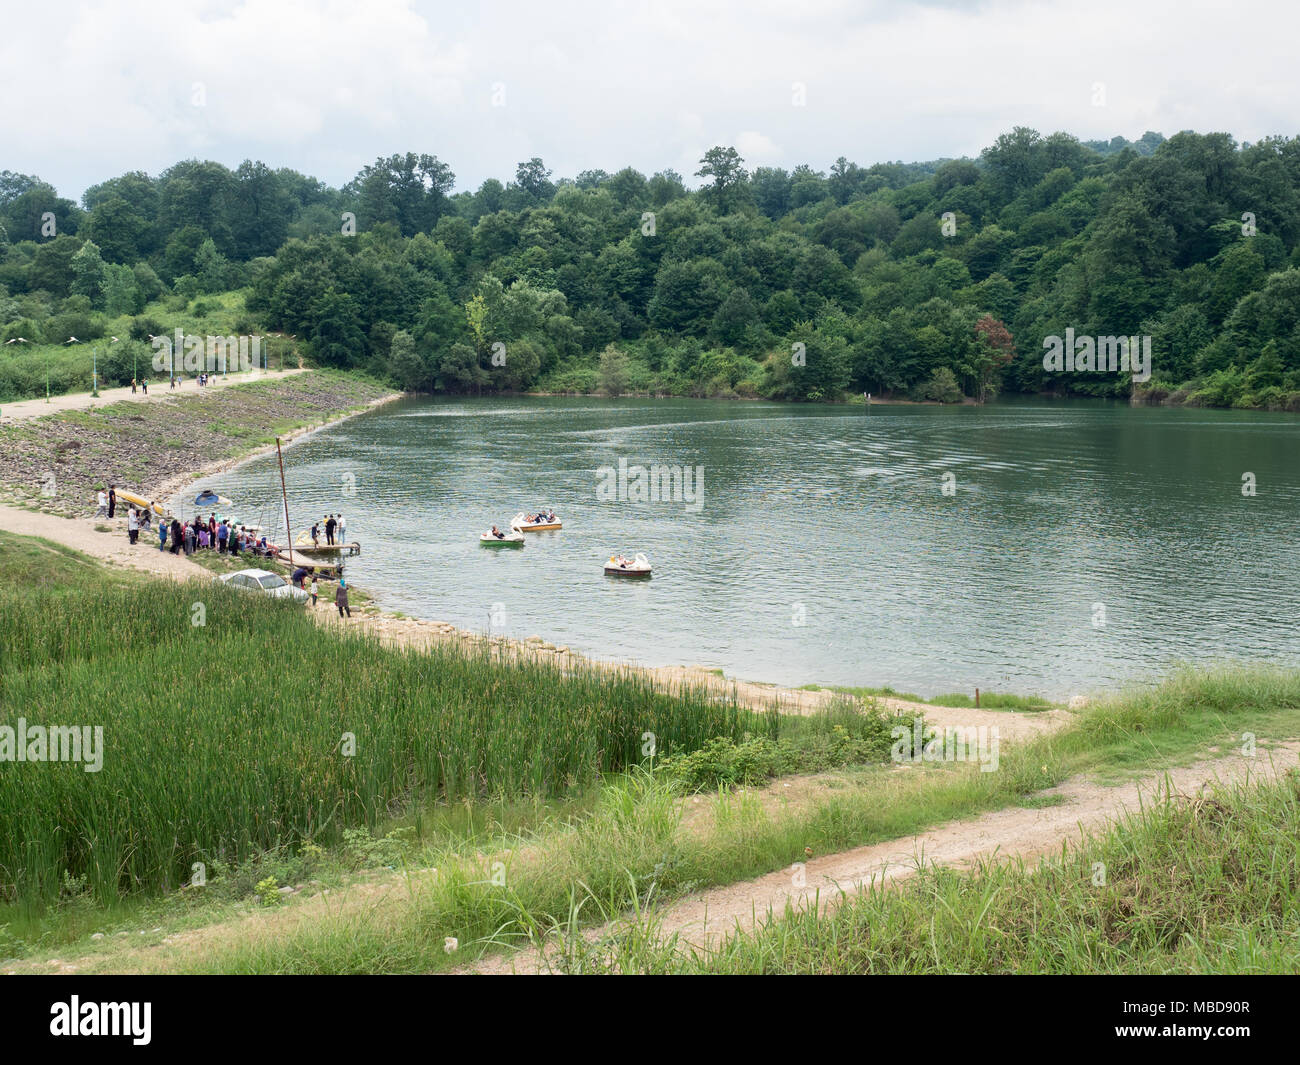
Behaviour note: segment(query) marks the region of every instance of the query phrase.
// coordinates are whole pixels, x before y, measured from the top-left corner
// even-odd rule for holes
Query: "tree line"
[[[950,402],[1011,392],[1084,394],[1221,405],[1300,408],[1300,140],[1277,137],[1243,145],[1220,133],[1091,142],[1017,126],[974,158],[860,166],[841,156],[828,169],[748,167],[735,148],[716,146],[700,160],[695,190],[675,171],[591,170],[558,180],[539,158],[520,163],[513,178],[457,192],[452,169],[434,155],[410,153],[378,159],[337,190],[292,170],[246,161],[236,169],[191,159],[154,178],[136,171],[92,186],[76,204],[36,177],[0,172],[0,339],[91,337],[161,301],[173,310],[215,293],[242,290],[251,322],[298,337],[321,365],[370,369],[407,388],[463,392],[539,389],[830,400],[866,392]],[[1044,340],[1069,328],[1081,335],[1151,336],[1152,379],[1135,383],[1129,374],[1045,370]]]

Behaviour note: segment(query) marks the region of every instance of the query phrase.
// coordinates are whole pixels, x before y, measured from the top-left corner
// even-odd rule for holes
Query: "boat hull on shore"
[[[340,562],[326,562],[302,556],[296,547],[292,561],[286,551],[278,550],[272,555],[261,557],[268,557],[272,560],[293,569],[304,568],[322,578],[336,580],[342,574],[343,568]]]
[[[131,506],[150,509],[155,515],[162,516],[168,513],[167,509],[161,504],[146,499],[133,493],[117,490],[116,497],[119,503],[123,502]]]

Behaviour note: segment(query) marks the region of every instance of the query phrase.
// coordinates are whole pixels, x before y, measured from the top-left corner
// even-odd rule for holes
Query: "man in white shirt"
[[[106,492],[102,489],[98,492],[97,499],[97,510],[94,517],[107,517],[107,513],[108,501]]]

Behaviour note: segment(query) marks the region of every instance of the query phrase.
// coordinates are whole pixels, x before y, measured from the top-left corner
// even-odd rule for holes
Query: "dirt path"
[[[711,949],[737,928],[749,931],[770,913],[781,914],[788,902],[796,907],[818,905],[823,912],[838,903],[844,894],[858,893],[868,885],[900,882],[914,875],[920,865],[970,866],[983,860],[1036,859],[1078,840],[1081,833],[1094,831],[1155,798],[1168,784],[1176,794],[1194,796],[1213,783],[1242,784],[1275,778],[1300,763],[1300,743],[1289,741],[1251,758],[1234,755],[1211,759],[1109,788],[1078,777],[1039,794],[1064,800],[1059,805],[1029,809],[1016,806],[989,812],[973,819],[953,822],[919,835],[810,859],[801,871],[802,886],[796,886],[794,867],[751,880],[698,893],[669,906],[660,916],[659,933],[666,938],[676,933],[683,948]],[[463,971],[484,974],[533,974],[547,970],[538,952],[525,951],[512,955],[489,957]],[[592,941],[614,929],[613,925],[586,933]]]
[[[105,519],[72,519],[0,505],[0,532],[40,537],[76,550],[109,563],[179,580],[201,577],[208,572],[181,554],[173,555],[168,551],[159,551],[156,529],[143,530],[140,544],[133,546],[128,543],[122,507],[112,522]],[[96,524],[113,526],[112,532],[96,532]]]
[[[1218,756],[1112,787],[1077,776],[1039,795],[1061,797],[1061,805],[1034,809],[1011,807],[951,823],[917,835],[809,860],[802,872],[804,884],[796,888],[792,869],[704,891],[674,903],[659,915],[662,936],[677,934],[682,946],[709,949],[737,928],[750,929],[770,912],[781,913],[787,901],[797,906],[817,903],[823,911],[871,883],[900,883],[914,875],[920,864],[967,867],[984,860],[1036,859],[1079,841],[1081,833],[1097,830],[1172,787],[1174,794],[1196,797],[1206,786],[1244,784],[1272,779],[1300,764],[1300,741],[1275,745],[1252,760],[1236,755]],[[364,911],[383,921],[389,912],[396,920],[436,869],[418,869],[401,874],[369,873],[343,889],[311,895],[291,906],[220,919],[209,925],[172,933],[159,941],[65,960],[11,962],[7,972],[79,973],[88,971],[165,972],[188,957],[231,947],[235,942],[289,937],[322,921],[340,921]],[[531,974],[546,970],[535,951],[527,950],[512,954],[492,955],[457,971],[463,974]],[[618,928],[614,924],[585,933],[592,941]]]
[[[0,425],[72,410],[86,410],[122,401],[152,403],[213,389],[217,389],[269,379],[282,379],[309,371],[300,368],[281,371],[267,371],[255,370],[226,377],[214,376],[210,384],[201,389],[193,378],[186,379],[177,390],[151,381],[151,391],[132,393],[129,386],[101,389],[98,398],[88,393],[71,393],[50,397],[49,402],[42,398],[0,404]]]

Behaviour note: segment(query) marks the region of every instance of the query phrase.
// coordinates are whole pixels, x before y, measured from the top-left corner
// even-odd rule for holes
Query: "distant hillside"
[[[365,366],[410,389],[638,391],[818,400],[868,392],[946,400],[1011,392],[1069,392],[1223,405],[1300,408],[1300,141],[1277,136],[1244,147],[1222,132],[1093,142],[1017,127],[972,159],[859,166],[840,156],[828,169],[748,167],[734,149],[715,147],[701,160],[696,191],[674,172],[594,171],[556,180],[539,158],[519,164],[514,179],[456,193],[453,171],[434,156],[410,153],[378,160],[338,190],[290,170],[247,161],[234,171],[212,162],[183,161],[156,178],[131,172],[88,189],[79,207],[33,177],[0,173],[0,341],[47,342],[162,332],[215,293],[229,307],[242,289],[248,310],[235,325],[284,333],[322,365]],[[1151,336],[1151,381],[1134,385],[1130,373],[1045,371],[1043,342],[1070,329],[1078,336]],[[20,375],[21,355],[0,356],[0,399],[34,389],[31,353]]]

